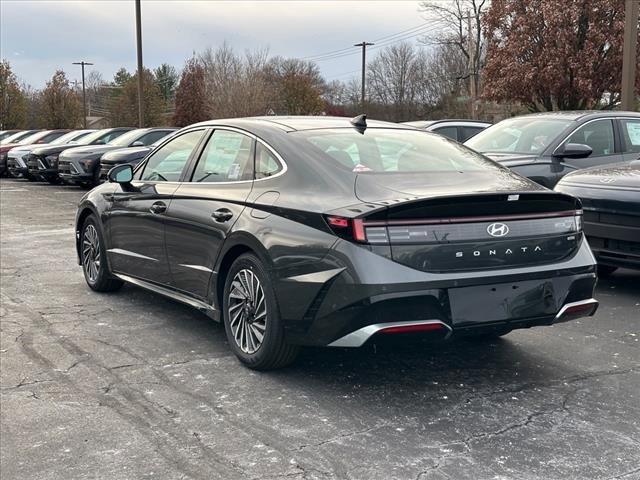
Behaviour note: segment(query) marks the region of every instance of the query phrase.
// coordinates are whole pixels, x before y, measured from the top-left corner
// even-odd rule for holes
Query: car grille
[[[59,159],[58,164],[58,172],[61,174],[70,174],[72,173],[71,168],[71,163],[68,161],[63,160]]]
[[[32,172],[36,172],[40,169],[38,161],[40,159],[36,156],[34,155],[30,155],[26,157],[26,165],[29,171]]]

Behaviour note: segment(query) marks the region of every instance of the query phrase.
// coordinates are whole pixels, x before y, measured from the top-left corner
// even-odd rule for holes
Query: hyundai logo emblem
[[[509,228],[506,224],[502,223],[492,223],[487,228],[487,233],[494,237],[502,237],[506,236],[509,232]]]

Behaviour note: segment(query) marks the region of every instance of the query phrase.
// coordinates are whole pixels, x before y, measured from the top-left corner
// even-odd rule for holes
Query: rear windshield
[[[475,171],[491,168],[499,168],[494,162],[455,142],[438,135],[420,131],[411,130],[370,128],[361,133],[355,129],[328,129],[303,131],[291,133],[323,152],[328,160],[336,163],[344,168],[358,173],[375,172],[428,172]]]

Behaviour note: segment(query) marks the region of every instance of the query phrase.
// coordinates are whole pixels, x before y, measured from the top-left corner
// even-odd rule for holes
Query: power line
[[[378,38],[373,41],[375,43],[391,40],[395,37],[401,37],[410,34],[415,34],[405,37],[408,38],[426,33],[421,30],[430,30],[434,23],[433,21],[428,23],[424,23],[420,25]],[[318,54],[301,57],[302,60],[321,61],[355,54],[359,51],[354,51],[352,46]],[[441,20],[436,20],[435,23],[441,23]]]
[[[394,38],[389,38],[385,41],[379,43],[373,42],[377,45],[370,50],[378,49],[422,35],[433,32],[441,27],[444,22],[442,21],[436,21],[426,28],[407,34],[403,34]],[[315,62],[322,62],[350,56],[359,53],[356,49],[348,52],[329,56],[313,60]]]

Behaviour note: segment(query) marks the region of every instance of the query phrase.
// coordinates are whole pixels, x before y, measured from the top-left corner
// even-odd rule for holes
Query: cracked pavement
[[[0,476],[4,479],[365,479],[640,479],[640,272],[624,270],[600,281],[596,295],[602,304],[596,316],[555,326],[513,332],[500,340],[403,344],[392,342],[369,345],[361,349],[307,349],[290,369],[260,374],[241,367],[227,347],[223,328],[195,310],[130,285],[115,294],[99,294],[88,290],[74,255],[73,232],[74,209],[83,192],[75,188],[1,179],[0,184],[0,286]]]

